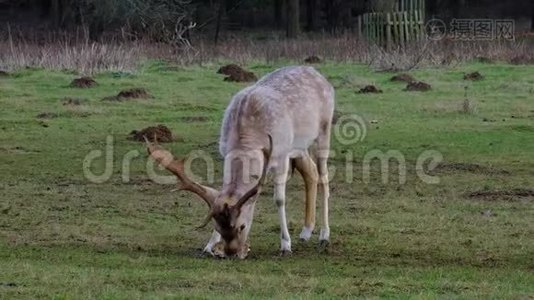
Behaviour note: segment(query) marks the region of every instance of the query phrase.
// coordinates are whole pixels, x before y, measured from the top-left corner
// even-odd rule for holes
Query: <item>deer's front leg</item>
[[[212,236],[203,250],[204,253],[207,253],[215,256],[219,254],[213,251],[215,250],[214,246],[218,243],[219,243],[221,239],[221,235],[215,230],[213,230]]]
[[[288,175],[289,161],[287,158],[283,163],[275,172],[274,185],[274,199],[278,209],[278,213],[280,224],[281,251],[281,255],[291,254],[291,240],[287,224],[286,212],[285,208],[286,200],[286,184]]]

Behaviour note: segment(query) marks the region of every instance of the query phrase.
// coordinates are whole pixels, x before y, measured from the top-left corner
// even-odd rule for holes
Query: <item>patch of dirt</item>
[[[310,64],[314,64],[323,62],[322,61],[322,59],[317,56],[313,55],[311,56],[310,56],[304,59],[304,62]]]
[[[484,79],[484,76],[483,76],[477,71],[474,72],[465,74],[463,78],[465,80],[469,80],[476,81]]]
[[[458,171],[474,173],[481,174],[498,174],[507,175],[512,174],[506,170],[498,169],[491,167],[483,166],[478,164],[472,163],[457,163],[452,162],[448,163],[441,163],[433,170],[438,172],[443,171]]]
[[[475,191],[467,194],[466,196],[473,199],[477,199],[487,201],[493,201],[502,200],[506,201],[529,200],[534,200],[534,189],[516,188],[517,189],[503,190],[487,190]]]
[[[224,81],[237,82],[248,82],[257,81],[257,78],[255,74],[251,72],[247,71],[235,64],[230,64],[228,65],[222,66],[217,72],[217,73],[226,75],[228,76],[224,78]]]
[[[41,119],[51,119],[59,117],[60,116],[56,113],[46,112],[42,112],[44,113],[39,113],[36,117],[36,118]]]
[[[143,88],[131,88],[133,89],[129,89],[121,91],[117,96],[117,97],[122,98],[152,98],[152,96]]]
[[[171,142],[175,140],[174,136],[170,129],[164,125],[160,125],[147,127],[139,131],[134,130],[130,133],[130,137],[128,139],[136,141],[145,142],[144,136],[150,141],[155,142]]]
[[[257,77],[251,72],[245,72],[247,73],[242,73],[234,74],[224,78],[224,81],[233,82],[250,82],[257,81]]]
[[[242,68],[235,64],[229,64],[219,68],[219,69],[217,72],[218,74],[229,75],[237,72],[244,71]]]
[[[403,73],[396,75],[391,78],[390,81],[397,82],[406,82],[408,83],[416,81],[414,80],[416,79],[412,76],[406,73]]]
[[[89,100],[82,98],[78,98],[64,97],[61,101],[63,105],[78,106],[83,104],[87,102]]]
[[[421,81],[417,82],[414,81],[409,83],[408,84],[404,90],[405,91],[427,91],[431,90],[431,85]]]
[[[204,122],[209,120],[209,118],[205,116],[186,116],[181,118],[181,120],[185,122]]]
[[[363,88],[360,89],[358,93],[382,93],[382,90],[380,90],[376,87],[373,85],[368,85]]]
[[[147,90],[143,88],[131,88],[133,89],[128,89],[120,91],[116,96],[111,96],[103,98],[103,100],[108,101],[122,101],[130,99],[146,99],[153,98],[153,96],[149,94]]]
[[[524,64],[534,64],[534,57],[530,57],[526,55],[518,55],[509,60],[511,64],[519,65]]]
[[[82,78],[77,78],[73,80],[70,84],[70,87],[79,88],[90,88],[98,85],[96,81],[93,78],[89,77],[80,77]]]

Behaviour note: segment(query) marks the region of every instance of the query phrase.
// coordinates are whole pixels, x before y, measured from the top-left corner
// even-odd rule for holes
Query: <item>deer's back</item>
[[[298,66],[282,68],[266,75],[253,86],[246,88],[235,95],[226,110],[221,131],[220,150],[223,156],[229,151],[236,148],[260,148],[264,146],[267,134],[271,135],[275,146],[281,151],[288,151],[295,148],[307,148],[317,137],[322,129],[328,128],[332,118],[334,106],[334,90],[330,83],[312,67]]]

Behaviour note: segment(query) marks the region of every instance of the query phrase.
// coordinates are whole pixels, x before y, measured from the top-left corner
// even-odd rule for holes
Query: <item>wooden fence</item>
[[[374,12],[364,14],[358,18],[358,29],[360,34],[366,37],[369,42],[390,48],[397,45],[404,46],[407,42],[420,40],[425,37],[424,14],[424,1],[420,0],[401,0],[396,3],[395,11],[389,12]]]

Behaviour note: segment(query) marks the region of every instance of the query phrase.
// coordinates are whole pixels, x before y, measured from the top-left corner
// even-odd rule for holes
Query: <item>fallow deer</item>
[[[321,191],[322,199],[321,227],[319,238],[320,244],[327,244],[330,233],[328,215],[329,189],[327,163],[330,141],[330,133],[334,107],[334,90],[330,83],[312,67],[297,66],[282,68],[264,76],[257,83],[238,92],[231,101],[225,112],[221,132],[219,147],[220,153],[224,158],[224,177],[222,189],[219,191],[200,184],[187,177],[184,171],[183,161],[177,160],[168,152],[156,145],[147,142],[150,156],[177,176],[183,189],[198,194],[208,205],[210,210],[203,227],[213,220],[215,229],[203,251],[212,254],[245,258],[248,253],[247,239],[252,225],[255,202],[267,173],[273,174],[274,188],[274,199],[278,209],[281,232],[281,254],[291,253],[291,242],[286,219],[286,183],[292,166],[302,175],[305,185],[305,217],[304,226],[300,234],[301,239],[307,241],[314,230],[317,188]],[[215,253],[215,245],[222,245],[222,253]],[[310,149],[314,150],[314,155],[310,155]]]

